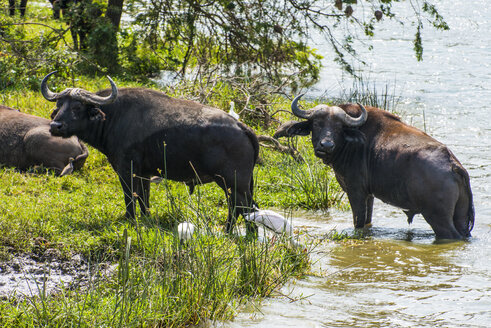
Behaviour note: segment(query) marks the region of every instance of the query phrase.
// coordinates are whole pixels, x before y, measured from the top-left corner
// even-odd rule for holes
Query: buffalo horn
[[[291,107],[292,113],[296,116],[300,118],[303,118],[308,119],[312,114],[312,110],[307,111],[299,109],[297,104],[299,99],[305,94],[301,94],[297,96],[296,96],[292,102]]]
[[[90,103],[96,105],[106,105],[111,103],[114,102],[117,97],[118,93],[118,90],[116,85],[112,79],[108,76],[106,76],[108,79],[111,85],[111,93],[109,96],[105,97],[97,95],[93,93],[88,92],[85,94],[84,92],[83,98],[82,100],[88,103]]]
[[[50,90],[49,89],[47,85],[47,81],[49,77],[57,72],[58,71],[53,71],[45,76],[42,81],[41,84],[41,92],[44,98],[49,101],[53,102],[56,101],[57,97],[58,97],[58,93],[55,93]]]
[[[55,101],[61,96],[68,94],[78,100],[95,105],[104,105],[112,103],[117,98],[118,92],[117,87],[113,80],[108,76],[107,77],[111,85],[111,94],[106,97],[100,96],[82,89],[68,89],[63,92],[59,93],[55,93],[49,90],[47,83],[48,78],[56,72],[56,71],[50,73],[44,77],[41,83],[41,92],[44,98],[49,101]]]
[[[363,105],[360,104],[360,103],[356,103],[360,106],[361,110],[361,114],[359,117],[355,118],[349,115],[343,110],[337,107],[334,108],[339,109],[336,113],[337,116],[341,118],[344,124],[351,127],[358,127],[362,125],[366,122],[368,115],[366,110]]]

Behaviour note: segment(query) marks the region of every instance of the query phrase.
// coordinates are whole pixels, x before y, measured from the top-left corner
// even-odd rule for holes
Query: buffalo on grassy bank
[[[47,85],[47,80],[55,72],[51,72],[42,80],[41,89],[43,96],[49,101],[56,102],[56,108],[52,115],[51,133],[56,136],[69,137],[74,135],[104,153],[119,177],[124,194],[127,218],[135,218],[136,199],[144,216],[148,214],[149,206],[150,181],[152,176],[161,176],[168,179],[187,183],[191,193],[195,185],[211,182],[217,183],[225,192],[229,209],[226,231],[230,232],[234,225],[238,215],[252,211],[253,205],[253,171],[258,155],[259,145],[255,133],[248,127],[221,110],[192,101],[173,98],[159,91],[141,88],[117,88],[116,84],[108,77],[112,88],[94,93],[79,88],[70,88],[58,93],[51,92]],[[248,225],[248,229],[254,229],[253,225]]]

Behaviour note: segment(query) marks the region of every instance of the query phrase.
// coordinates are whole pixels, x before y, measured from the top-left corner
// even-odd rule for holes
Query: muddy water
[[[417,216],[413,224],[408,227],[405,215],[398,209],[379,202],[375,203],[373,227],[368,233],[369,239],[359,243],[344,245],[323,242],[313,255],[316,270],[321,274],[293,282],[281,291],[290,297],[269,299],[258,308],[245,309],[234,322],[225,325],[233,327],[255,326],[260,327],[491,327],[491,10],[486,0],[460,1],[445,0],[435,2],[452,29],[447,32],[437,32],[430,29],[427,22],[423,31],[424,42],[424,62],[417,63],[412,52],[413,27],[403,30],[394,23],[385,22],[374,41],[375,50],[363,56],[371,65],[363,71],[376,83],[395,83],[397,92],[403,100],[397,109],[405,121],[427,131],[431,135],[449,146],[470,174],[476,212],[476,222],[471,241],[445,244],[436,244],[431,229],[421,216]],[[294,213],[294,224],[306,227],[312,239],[319,239],[331,229],[352,231],[351,213],[332,211],[328,214]],[[310,94],[336,94],[340,89],[352,86],[349,79],[339,82],[342,76],[340,70],[327,60],[321,83]],[[322,50],[322,42],[317,47]]]

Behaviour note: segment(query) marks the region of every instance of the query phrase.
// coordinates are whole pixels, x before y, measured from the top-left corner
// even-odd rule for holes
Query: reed
[[[331,101],[337,104],[346,103],[360,103],[369,106],[377,107],[391,112],[395,112],[399,103],[401,100],[401,96],[397,95],[396,84],[391,85],[388,83],[378,84],[368,77],[359,77],[361,78],[354,79],[351,87],[343,90],[337,97],[331,98]]]
[[[155,233],[157,237],[152,239],[154,250],[152,254],[136,252],[132,247],[135,242],[129,230],[124,230],[117,273],[107,277],[103,280],[94,280],[83,289],[71,290],[67,287],[54,294],[49,294],[42,288],[20,301],[2,302],[0,318],[0,323],[4,326],[28,327],[79,326],[85,327],[104,326],[134,327],[147,326],[176,327],[228,320],[232,318],[241,305],[256,298],[269,296],[301,267],[308,267],[308,255],[291,248],[286,242],[266,243],[254,242],[222,235],[200,235],[183,245],[173,233],[162,231]]]

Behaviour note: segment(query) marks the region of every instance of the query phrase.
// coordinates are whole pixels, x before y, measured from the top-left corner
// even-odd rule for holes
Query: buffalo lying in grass
[[[52,169],[59,175],[64,175],[69,174],[75,169],[80,169],[83,165],[88,155],[88,149],[75,137],[66,139],[58,137],[52,136],[50,132],[50,121],[47,119],[26,114],[5,106],[0,105],[0,164],[8,166],[13,166],[23,170],[36,166],[42,166],[46,168]]]
[[[300,95],[293,100],[291,107],[293,114],[306,120],[301,122],[291,121],[280,126],[275,134],[276,138],[287,136],[312,134],[312,143],[316,156],[332,167],[339,183],[347,195],[352,208],[354,225],[359,228],[371,223],[374,196],[387,203],[404,209],[410,224],[414,215],[421,213],[432,228],[437,238],[452,239],[462,239],[470,237],[474,222],[474,213],[473,200],[468,173],[448,148],[425,133],[404,123],[396,116],[386,111],[372,107],[365,108],[361,105],[348,104],[337,106],[320,105],[310,110],[300,110],[297,105]]]

